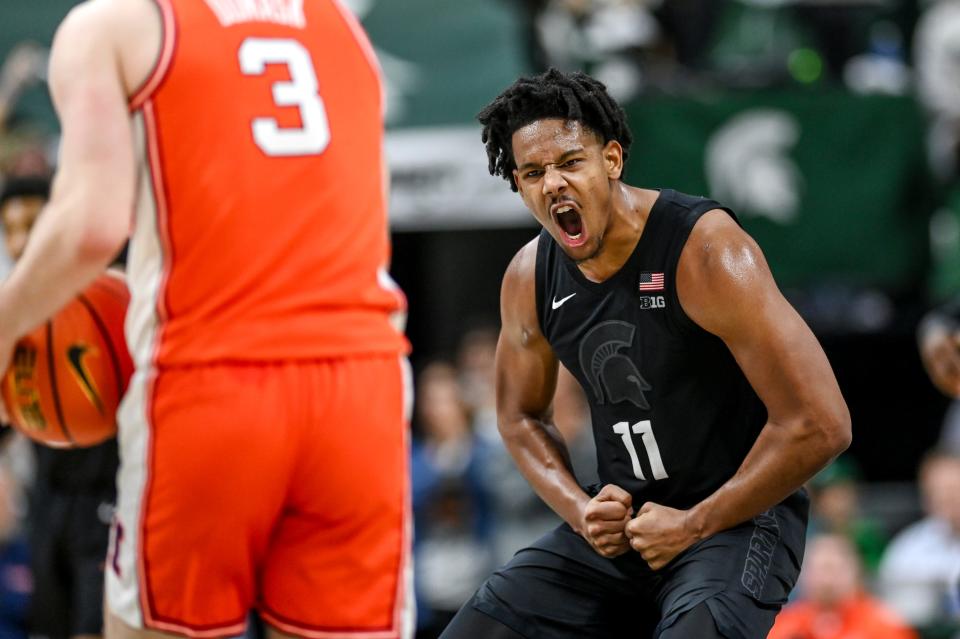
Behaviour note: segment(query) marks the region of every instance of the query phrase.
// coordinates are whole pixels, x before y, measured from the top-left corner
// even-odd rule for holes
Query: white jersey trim
[[[115,518],[111,531],[105,582],[106,604],[111,613],[132,628],[143,628],[141,603],[139,558],[142,504],[147,482],[147,454],[150,434],[148,412],[148,398],[152,382],[149,361],[154,345],[158,322],[155,310],[159,293],[163,258],[157,227],[156,201],[154,195],[154,177],[146,160],[147,135],[143,112],[137,112],[133,119],[139,171],[133,235],[130,242],[127,279],[131,297],[125,322],[126,339],[136,370],[118,410],[118,439],[120,462],[117,479],[118,497]]]
[[[143,84],[128,100],[130,111],[139,110],[146,100],[150,98],[165,78],[171,63],[176,45],[176,37],[177,33],[175,16],[172,5],[170,0],[155,0],[161,13],[162,27],[162,40],[161,49],[153,69]]]

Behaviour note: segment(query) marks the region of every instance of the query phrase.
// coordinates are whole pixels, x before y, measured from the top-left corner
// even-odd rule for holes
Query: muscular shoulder
[[[99,60],[110,59],[119,71],[128,95],[132,94],[148,77],[159,55],[162,42],[163,30],[159,7],[154,0],[87,0],[73,8],[61,23],[55,35],[52,64],[67,68],[65,75],[71,78],[76,70],[83,74],[83,68]]]
[[[535,281],[536,260],[539,241],[539,236],[532,239],[519,250],[514,256],[509,264],[505,273],[503,282],[504,286],[517,287],[533,286]]]
[[[125,20],[131,6],[137,4],[140,0],[129,2],[121,2],[117,0],[86,0],[73,7],[60,24],[55,35],[54,46],[68,47],[72,49],[80,47],[85,40],[91,48],[112,49],[116,41],[118,28],[129,20]]]
[[[717,209],[704,214],[693,228],[681,254],[678,266],[677,282],[681,303],[688,316],[706,329],[714,333],[723,332],[725,319],[731,317],[733,313],[718,312],[718,310],[729,309],[734,305],[752,302],[760,303],[775,285],[762,252],[756,242],[724,211]]]
[[[680,257],[679,269],[700,273],[708,276],[712,274],[720,276],[732,270],[744,270],[759,266],[764,260],[758,245],[736,222],[727,212],[716,209],[706,213],[697,221],[692,230]]]
[[[539,237],[531,240],[518,251],[509,264],[504,275],[501,292],[501,310],[504,329],[516,326],[525,340],[532,333],[539,334],[539,329],[536,305],[536,263]]]

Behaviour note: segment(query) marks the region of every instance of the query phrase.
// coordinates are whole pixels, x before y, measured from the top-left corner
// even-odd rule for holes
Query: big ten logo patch
[[[640,310],[655,309],[661,309],[665,308],[665,298],[661,295],[656,296],[639,296]]]

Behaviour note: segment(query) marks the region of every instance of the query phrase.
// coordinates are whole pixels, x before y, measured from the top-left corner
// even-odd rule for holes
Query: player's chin
[[[600,245],[599,240],[592,240],[577,247],[562,246],[564,251],[575,263],[581,263],[594,258],[599,253]]]

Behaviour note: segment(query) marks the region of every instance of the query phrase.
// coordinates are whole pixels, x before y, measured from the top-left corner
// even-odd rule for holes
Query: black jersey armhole
[[[542,335],[547,334],[544,322],[545,315],[544,302],[546,295],[546,275],[548,271],[548,257],[547,255],[551,237],[543,229],[537,237],[535,268],[535,302],[537,317],[537,324]]]

